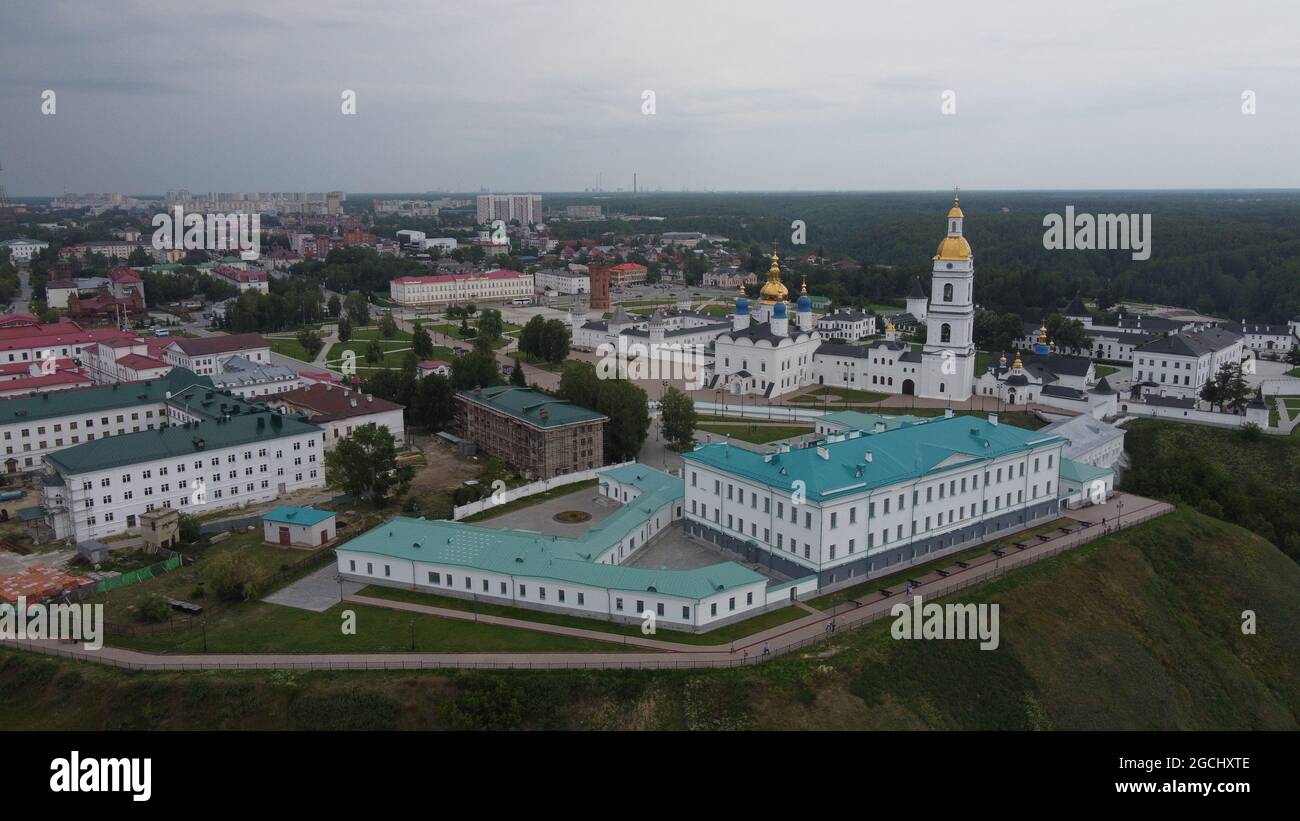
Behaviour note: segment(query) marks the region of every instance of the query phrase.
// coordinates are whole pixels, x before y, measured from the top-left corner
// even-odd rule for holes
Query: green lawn
[[[798,425],[740,423],[736,424],[712,423],[697,424],[697,429],[720,435],[724,434],[732,438],[756,444],[764,444],[789,438],[813,433],[815,428]]]
[[[522,651],[556,652],[569,651],[606,652],[623,649],[617,644],[391,610],[386,608],[339,604],[319,613],[256,601],[207,620],[206,647],[208,652],[401,652],[410,651],[463,652]],[[110,638],[112,644],[143,650],[168,653],[203,652],[205,630],[193,629],[150,636]],[[344,610],[352,610],[356,616],[356,634],[346,636],[342,630]]]
[[[326,356],[327,364],[336,369],[341,365],[345,351],[352,351],[356,356],[356,365],[359,370],[366,368],[400,368],[408,351],[412,348],[410,334],[399,331],[398,337],[388,338],[380,338],[377,331],[358,331],[346,342],[333,343]],[[369,362],[366,357],[367,350],[371,341],[377,339],[385,352],[384,358],[378,363]],[[450,352],[446,355],[432,357],[450,360]],[[448,351],[445,347],[441,351]]]
[[[1119,372],[1119,368],[1111,366],[1097,364],[1099,365],[1094,365],[1095,376],[1099,379]]]
[[[360,595],[489,615],[505,617],[552,625],[592,630],[622,636],[635,636],[687,644],[707,646],[731,642],[779,625],[798,620],[809,614],[799,608],[790,606],[780,608],[703,633],[692,633],[666,628],[653,636],[643,636],[640,624],[627,624],[601,619],[540,611],[425,592],[381,586],[368,586],[361,591]]]
[[[831,402],[833,406],[840,407],[853,404],[872,404],[887,398],[889,394],[847,388],[826,386],[818,388],[808,393],[792,398],[790,402],[800,404],[826,403],[826,396],[840,399],[840,402]]]
[[[1300,365],[1288,371],[1286,375],[1293,377],[1300,377]]]
[[[434,331],[452,339],[461,340],[467,345],[472,345],[476,337],[461,337],[459,324],[438,324],[427,327],[430,331]],[[518,330],[518,326],[512,326],[507,323],[503,323],[503,336],[494,342],[493,347],[499,349],[508,345],[511,339],[511,328]]]
[[[1300,396],[1284,396],[1279,398],[1281,398],[1288,414],[1289,419],[1295,419],[1300,413]],[[1273,406],[1276,407],[1276,401]]]
[[[268,337],[269,346],[275,353],[309,363],[313,361],[313,357],[309,355],[296,338],[284,338]]]

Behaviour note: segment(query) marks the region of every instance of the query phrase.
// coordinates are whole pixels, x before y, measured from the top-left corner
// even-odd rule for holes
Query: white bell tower
[[[964,215],[955,194],[947,217],[947,234],[941,242],[933,259],[931,295],[926,315],[927,337],[922,356],[921,383],[919,395],[928,398],[962,401],[970,398],[973,392],[975,353],[973,338],[974,318],[973,285],[974,268],[972,250],[963,235]]]

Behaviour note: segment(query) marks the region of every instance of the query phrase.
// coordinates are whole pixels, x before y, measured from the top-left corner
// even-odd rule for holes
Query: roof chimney
[[[988,413],[988,420],[992,426],[997,426],[999,423],[999,419],[997,413]]]
[[[946,407],[944,413],[944,418],[946,419],[953,418],[954,414],[952,407]]]
[[[873,462],[873,451],[867,450],[865,453],[865,460],[868,464]]]

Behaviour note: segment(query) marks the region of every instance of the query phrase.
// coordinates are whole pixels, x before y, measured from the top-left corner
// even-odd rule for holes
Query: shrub
[[[167,600],[156,594],[151,594],[140,607],[137,613],[139,619],[147,623],[159,623],[169,620],[171,613],[171,608]]]
[[[204,580],[213,590],[219,599],[226,601],[247,601],[257,598],[264,580],[256,567],[247,557],[240,553],[229,552],[217,556],[210,560],[204,570]]]

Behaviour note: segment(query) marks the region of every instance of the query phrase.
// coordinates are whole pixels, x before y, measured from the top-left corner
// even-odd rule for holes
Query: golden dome
[[[785,301],[789,290],[782,283],[780,279],[780,266],[777,254],[773,253],[771,257],[771,264],[768,274],[768,280],[761,289],[760,295],[763,302],[770,304],[780,301]]]
[[[1044,325],[1040,325],[1038,337],[1038,342],[1041,344],[1046,344],[1048,340],[1047,339],[1047,331]]]
[[[999,364],[1001,367],[1005,367],[1007,363],[1007,359],[1004,353],[999,359]]]
[[[973,254],[969,244],[965,238],[960,236],[948,236],[943,239],[939,245],[935,255],[935,259],[954,260],[969,260]]]
[[[959,205],[958,197],[954,194],[953,204],[947,215],[948,218],[964,218],[964,215]]]
[[[1018,352],[1016,358],[1013,364],[1013,369],[1023,369],[1023,363]]]
[[[884,329],[888,332],[895,332],[895,326],[891,320],[887,320],[887,323]]]

